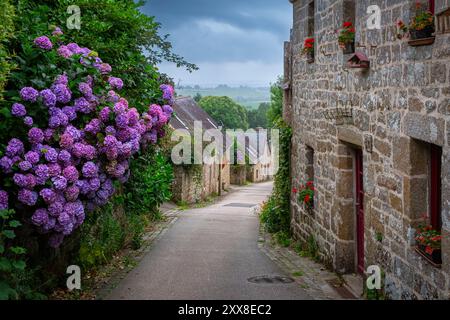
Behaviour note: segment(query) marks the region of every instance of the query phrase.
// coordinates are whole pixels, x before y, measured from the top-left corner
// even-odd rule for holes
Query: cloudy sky
[[[181,85],[196,84],[204,86],[213,86],[218,84],[239,85],[265,86],[274,81],[283,71],[283,42],[289,38],[289,32],[292,22],[292,7],[288,0],[149,0],[143,9],[146,14],[156,16],[156,20],[162,24],[162,33],[169,34],[174,47],[174,52],[184,57],[190,62],[197,64],[200,70],[190,74],[169,64],[160,65],[160,69],[174,78],[176,82],[181,81]]]

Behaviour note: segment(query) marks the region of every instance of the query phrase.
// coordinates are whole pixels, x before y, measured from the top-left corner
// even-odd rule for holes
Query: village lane
[[[109,295],[107,299],[260,299],[264,300],[279,299],[310,299],[307,293],[296,283],[252,283],[247,279],[264,275],[289,277],[258,248],[259,222],[254,208],[268,197],[272,189],[272,183],[268,182],[239,187],[210,206],[182,211],[176,221],[155,242],[150,250],[135,269],[128,274]]]

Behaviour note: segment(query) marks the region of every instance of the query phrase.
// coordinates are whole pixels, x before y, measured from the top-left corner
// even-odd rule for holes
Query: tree
[[[155,22],[155,18],[144,14],[139,10],[146,2],[130,0],[80,0],[75,2],[71,0],[14,0],[18,17],[16,25],[16,41],[9,50],[19,54],[23,49],[21,44],[30,43],[38,36],[49,33],[53,26],[58,26],[62,28],[66,38],[86,47],[95,48],[104,61],[114,66],[112,74],[122,79],[125,84],[124,91],[130,103],[141,111],[145,110],[149,101],[154,100],[159,84],[167,79],[162,80],[160,74],[155,66],[164,61],[171,62],[190,71],[198,69],[195,65],[187,62],[181,57],[172,52],[172,47],[167,35],[160,35],[161,24]],[[66,25],[67,20],[70,16],[67,12],[67,7],[75,3],[81,9],[81,29],[67,30]],[[10,88],[16,91],[15,81],[9,81]]]
[[[270,107],[270,103],[261,103],[257,109],[248,111],[248,118],[249,126],[250,128],[254,128],[261,127],[266,128],[268,127],[267,114]]]
[[[199,93],[197,93],[194,97],[193,99],[198,103],[202,98],[202,95]]]
[[[199,104],[212,118],[226,129],[240,129],[247,130],[249,125],[247,118],[247,113],[246,109],[242,106],[233,101],[231,98],[223,96],[222,97],[210,96],[201,98]]]
[[[267,115],[268,123],[270,127],[273,127],[277,121],[278,120],[282,118],[283,100],[283,91],[281,86],[283,81],[281,77],[279,77],[275,83],[271,85],[271,101],[269,110],[267,111]]]

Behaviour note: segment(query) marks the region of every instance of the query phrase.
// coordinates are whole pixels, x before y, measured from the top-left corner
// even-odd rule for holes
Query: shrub
[[[23,53],[18,59],[22,71],[18,80],[24,84],[19,95],[11,98],[12,102],[9,119],[0,125],[6,129],[15,125],[15,137],[8,142],[5,153],[0,162],[3,177],[2,188],[6,190],[18,209],[25,214],[24,219],[35,225],[41,233],[50,234],[50,246],[58,247],[66,235],[70,234],[83,223],[86,212],[94,211],[95,207],[105,205],[114,192],[115,184],[127,182],[130,173],[129,168],[132,157],[148,145],[156,143],[159,137],[164,136],[164,126],[169,121],[172,111],[170,106],[151,105],[141,116],[135,108],[128,107],[128,101],[117,93],[123,86],[123,81],[119,78],[111,76],[112,67],[100,59],[97,53],[85,47],[81,47],[74,43],[64,44],[62,34],[54,32],[51,37],[41,36],[35,39],[33,44],[23,44]],[[171,103],[173,92],[172,86],[161,86],[162,92],[161,103]]]

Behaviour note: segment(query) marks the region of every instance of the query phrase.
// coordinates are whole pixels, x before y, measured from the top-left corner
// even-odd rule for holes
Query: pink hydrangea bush
[[[151,104],[146,112],[141,113],[128,104],[127,100],[118,93],[124,85],[122,79],[111,76],[112,67],[101,60],[96,53],[75,43],[64,44],[60,43],[54,44],[48,37],[42,36],[34,40],[35,50],[55,51],[62,61],[62,65],[71,65],[70,70],[61,70],[60,74],[48,88],[25,87],[20,90],[19,94],[21,101],[11,105],[11,115],[22,119],[25,125],[29,127],[27,137],[17,137],[10,140],[0,161],[0,172],[2,177],[0,185],[0,209],[6,209],[12,206],[17,210],[30,211],[29,222],[36,226],[39,232],[49,235],[50,246],[59,247],[65,236],[69,235],[83,223],[86,214],[98,207],[106,204],[114,193],[116,184],[126,182],[130,174],[129,166],[133,157],[148,145],[157,143],[159,138],[165,135],[165,126],[169,121],[172,113],[173,89],[170,85],[161,85],[162,96],[166,104],[162,106]],[[34,119],[26,110],[39,110],[39,119]],[[38,126],[36,122],[41,122],[42,116],[45,120],[45,126]],[[58,36],[63,32],[58,29]]]

